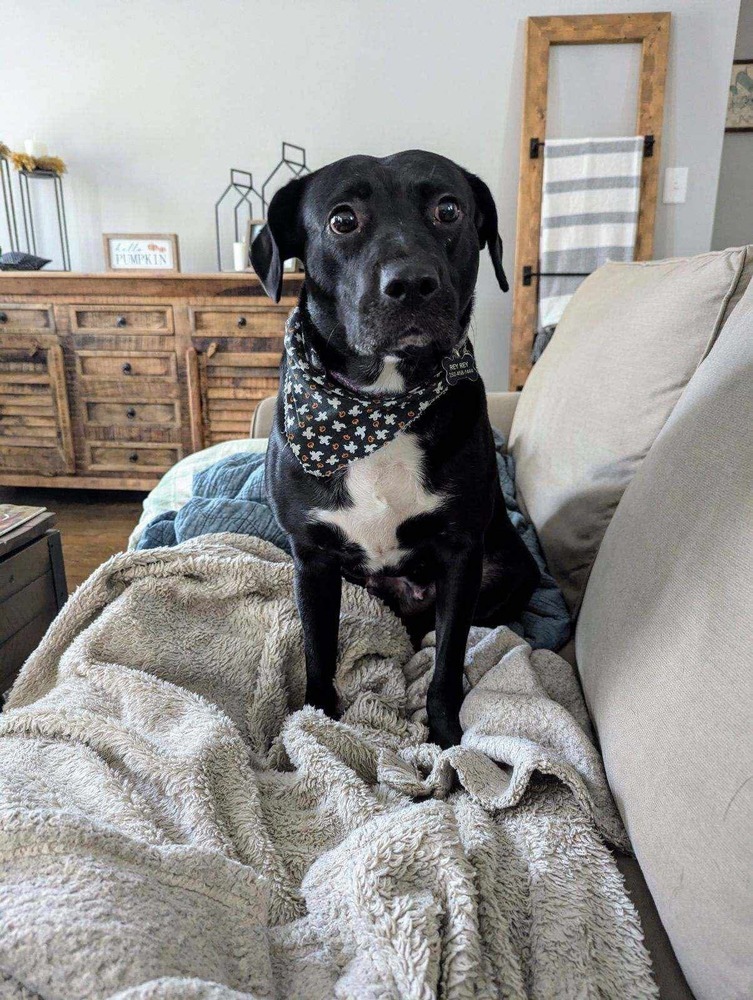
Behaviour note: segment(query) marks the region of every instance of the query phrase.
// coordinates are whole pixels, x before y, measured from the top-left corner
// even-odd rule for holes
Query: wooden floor
[[[104,561],[112,555],[125,549],[128,537],[140,516],[144,493],[112,491],[13,488],[0,486],[0,502],[47,507],[57,515],[57,527],[61,534],[68,589],[70,593]]]

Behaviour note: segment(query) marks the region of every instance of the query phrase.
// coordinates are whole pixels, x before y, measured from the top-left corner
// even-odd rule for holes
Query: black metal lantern
[[[262,214],[266,218],[269,202],[266,198],[270,183],[280,171],[287,170],[294,178],[311,172],[307,165],[305,148],[283,141],[281,151],[281,159],[263,183],[261,191]]]
[[[50,180],[53,182],[59,238],[64,271],[71,271],[71,266],[62,176],[53,170],[36,169],[32,171],[19,170],[18,175],[19,187],[21,198],[21,205],[27,249],[29,253],[37,254],[37,246],[35,226],[29,182]]]
[[[252,173],[232,167],[230,171],[230,182],[215,204],[215,221],[217,262],[218,270],[222,271],[221,227],[220,222],[220,208],[227,197],[238,196],[233,208],[235,242],[240,242],[240,213],[245,205],[247,209],[249,220],[253,218],[253,211],[252,194],[262,203],[262,195],[254,188]]]
[[[19,243],[18,230],[12,186],[9,161],[7,157],[0,154],[0,188],[2,192],[2,198],[7,231],[11,252],[20,250]]]

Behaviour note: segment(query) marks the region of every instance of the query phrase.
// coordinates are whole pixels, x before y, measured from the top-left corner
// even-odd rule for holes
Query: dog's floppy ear
[[[481,248],[487,246],[499,286],[505,293],[510,289],[502,264],[503,244],[498,232],[498,221],[496,207],[491,193],[487,185],[478,177],[467,171],[462,171],[472,190],[476,207],[476,215],[475,220]]]
[[[266,224],[253,241],[250,253],[252,265],[269,297],[278,303],[281,296],[284,261],[294,257],[304,258],[304,238],[299,216],[302,195],[310,174],[305,177],[293,179],[275,194],[269,206]]]

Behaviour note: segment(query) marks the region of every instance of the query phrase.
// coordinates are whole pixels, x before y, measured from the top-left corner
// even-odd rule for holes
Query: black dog
[[[308,702],[334,716],[338,704],[334,687],[342,577],[369,587],[399,613],[415,638],[437,625],[436,665],[427,700],[431,739],[445,747],[459,742],[464,654],[471,623],[493,626],[514,619],[527,603],[540,577],[535,562],[507,517],[498,479],[484,390],[466,340],[481,249],[487,245],[500,287],[507,291],[494,201],[485,183],[447,159],[421,150],[385,157],[351,156],[287,184],[271,201],[267,224],[252,245],[252,263],[270,297],[279,302],[284,260],[296,256],[305,262],[306,276],[298,308],[288,326],[279,400],[266,463],[267,486],[277,519],[290,536],[295,567],[296,597],[304,629]]]

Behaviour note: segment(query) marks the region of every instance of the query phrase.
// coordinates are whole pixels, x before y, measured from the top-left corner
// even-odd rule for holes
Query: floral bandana
[[[319,477],[329,477],[355,460],[364,458],[388,443],[412,425],[425,410],[438,399],[460,378],[478,378],[472,354],[467,350],[444,360],[442,370],[426,383],[397,395],[357,393],[335,382],[317,361],[307,357],[300,311],[296,307],[289,316],[285,331],[285,345],[287,365],[284,387],[285,432],[289,446],[306,472]]]

